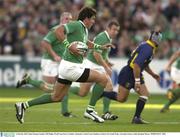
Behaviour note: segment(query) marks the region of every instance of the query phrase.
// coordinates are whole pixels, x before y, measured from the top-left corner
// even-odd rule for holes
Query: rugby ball
[[[82,55],[85,55],[88,49],[87,45],[84,43],[80,41],[75,41],[71,43],[70,46],[72,45],[76,45],[76,48],[80,51],[78,52]]]

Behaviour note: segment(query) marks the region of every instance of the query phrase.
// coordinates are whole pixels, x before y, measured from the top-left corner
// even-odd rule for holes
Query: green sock
[[[36,105],[44,104],[51,103],[53,102],[51,98],[51,94],[49,92],[48,94],[44,94],[38,97],[26,102],[25,104],[26,108]]]
[[[76,86],[72,87],[71,86],[69,91],[74,94],[77,95],[78,95],[80,88]]]
[[[27,82],[29,83],[27,84],[30,84],[35,87],[40,88],[41,88],[41,85],[45,82],[38,80],[34,80],[30,78],[29,78]]]
[[[97,84],[95,84],[93,88],[92,93],[89,104],[91,106],[95,106],[97,101],[98,101],[101,96],[103,92],[103,88],[104,89],[101,85]]]
[[[171,91],[173,95],[173,96],[164,106],[164,108],[169,108],[169,106],[175,102],[180,96],[180,88],[176,88],[178,89],[172,89]]]
[[[174,97],[168,101],[164,106],[164,108],[169,108],[169,106],[175,102],[178,98],[176,97]]]
[[[105,97],[103,97],[103,113],[109,112],[109,110],[110,102],[111,102],[109,98]]]
[[[61,113],[63,114],[67,112],[68,112],[68,95],[64,96],[64,97],[61,103]]]

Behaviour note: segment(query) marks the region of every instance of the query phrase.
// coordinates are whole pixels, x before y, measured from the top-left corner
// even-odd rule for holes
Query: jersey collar
[[[86,28],[85,24],[80,20],[78,21]]]
[[[111,42],[112,40],[109,35],[107,31],[106,30],[104,31],[107,37]]]
[[[148,43],[152,48],[153,46],[153,53],[155,53],[155,52],[157,48],[157,47],[152,41],[148,40],[145,42]]]

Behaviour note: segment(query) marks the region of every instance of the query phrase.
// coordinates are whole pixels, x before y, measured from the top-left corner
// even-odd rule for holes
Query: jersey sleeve
[[[102,46],[104,45],[104,43],[101,37],[95,37],[94,39],[94,43]],[[103,51],[104,50],[97,48],[99,49],[94,49],[95,52],[102,53]]]
[[[52,31],[51,31],[42,39],[44,40],[48,42],[48,43],[52,45],[53,41],[57,40],[56,39],[55,33]]]
[[[145,47],[147,46],[143,46],[140,50],[139,48],[139,52],[135,53],[138,55],[136,57],[135,55],[134,63],[138,64],[140,67],[141,68],[143,68],[144,62],[149,59],[149,57],[153,54],[151,53],[152,51],[148,48]]]
[[[66,34],[68,34],[73,32],[80,27],[80,23],[77,21],[74,21],[70,22],[64,25],[65,30]]]

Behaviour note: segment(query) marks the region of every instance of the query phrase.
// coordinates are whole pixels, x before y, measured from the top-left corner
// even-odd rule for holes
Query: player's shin
[[[26,103],[26,108],[29,107],[36,105],[45,104],[54,102],[51,97],[51,94],[49,93],[45,94],[43,94],[43,95],[38,97],[26,102],[25,105]]]
[[[139,96],[139,100],[138,98],[136,105],[136,109],[134,117],[140,118],[140,116],[143,110],[147,100],[148,100],[148,97],[146,96]]]
[[[92,93],[89,104],[91,106],[95,106],[96,104],[96,103],[101,96],[103,91],[104,87],[99,84],[95,84],[95,86],[93,88]]]

